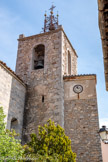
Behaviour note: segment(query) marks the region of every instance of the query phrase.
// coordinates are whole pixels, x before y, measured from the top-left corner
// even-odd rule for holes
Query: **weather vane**
[[[44,28],[42,28],[43,30],[43,32],[47,32],[52,30],[56,30],[58,27],[58,16],[59,16],[57,11],[57,13],[56,18],[53,14],[53,11],[56,6],[55,6],[52,4],[51,8],[48,10],[50,10],[50,14],[48,18],[48,15],[47,17],[46,10],[44,16],[45,16],[44,23]]]
[[[51,10],[53,13],[53,9],[57,6],[55,6],[52,4],[51,8],[48,10]]]

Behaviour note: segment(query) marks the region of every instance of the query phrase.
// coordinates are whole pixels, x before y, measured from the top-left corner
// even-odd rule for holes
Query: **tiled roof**
[[[10,72],[10,74],[14,76],[14,77],[20,81],[25,85],[25,84],[22,79],[19,79],[21,78],[17,75],[16,74],[15,72],[6,65],[6,63],[4,63],[4,62],[0,60],[0,65],[4,68],[9,72]]]
[[[96,76],[96,74],[79,74],[77,75],[64,75],[64,77],[69,77],[82,76],[94,76],[92,75]]]
[[[86,79],[84,80],[88,79],[92,80],[90,79],[95,79],[96,80],[96,74],[81,74],[79,75],[64,75],[63,78],[64,80],[68,80],[69,78],[69,80],[73,79],[71,80],[76,79]],[[98,81],[96,81],[96,82],[97,82]]]
[[[96,74],[80,74],[78,75],[64,75],[63,78],[65,78],[76,77],[87,76],[96,76]]]

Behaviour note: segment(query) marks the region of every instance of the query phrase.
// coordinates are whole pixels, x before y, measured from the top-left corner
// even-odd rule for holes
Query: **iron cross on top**
[[[53,10],[56,6],[55,7],[52,3],[52,7],[48,10],[54,11]]]

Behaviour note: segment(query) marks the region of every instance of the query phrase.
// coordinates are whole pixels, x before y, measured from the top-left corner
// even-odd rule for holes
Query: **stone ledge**
[[[73,75],[63,76],[64,81],[77,80],[95,80],[97,84],[96,74],[84,74],[82,75]]]

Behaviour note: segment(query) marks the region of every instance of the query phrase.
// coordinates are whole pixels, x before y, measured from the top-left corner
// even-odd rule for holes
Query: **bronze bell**
[[[40,60],[37,62],[36,69],[38,69],[44,68],[43,60]]]

